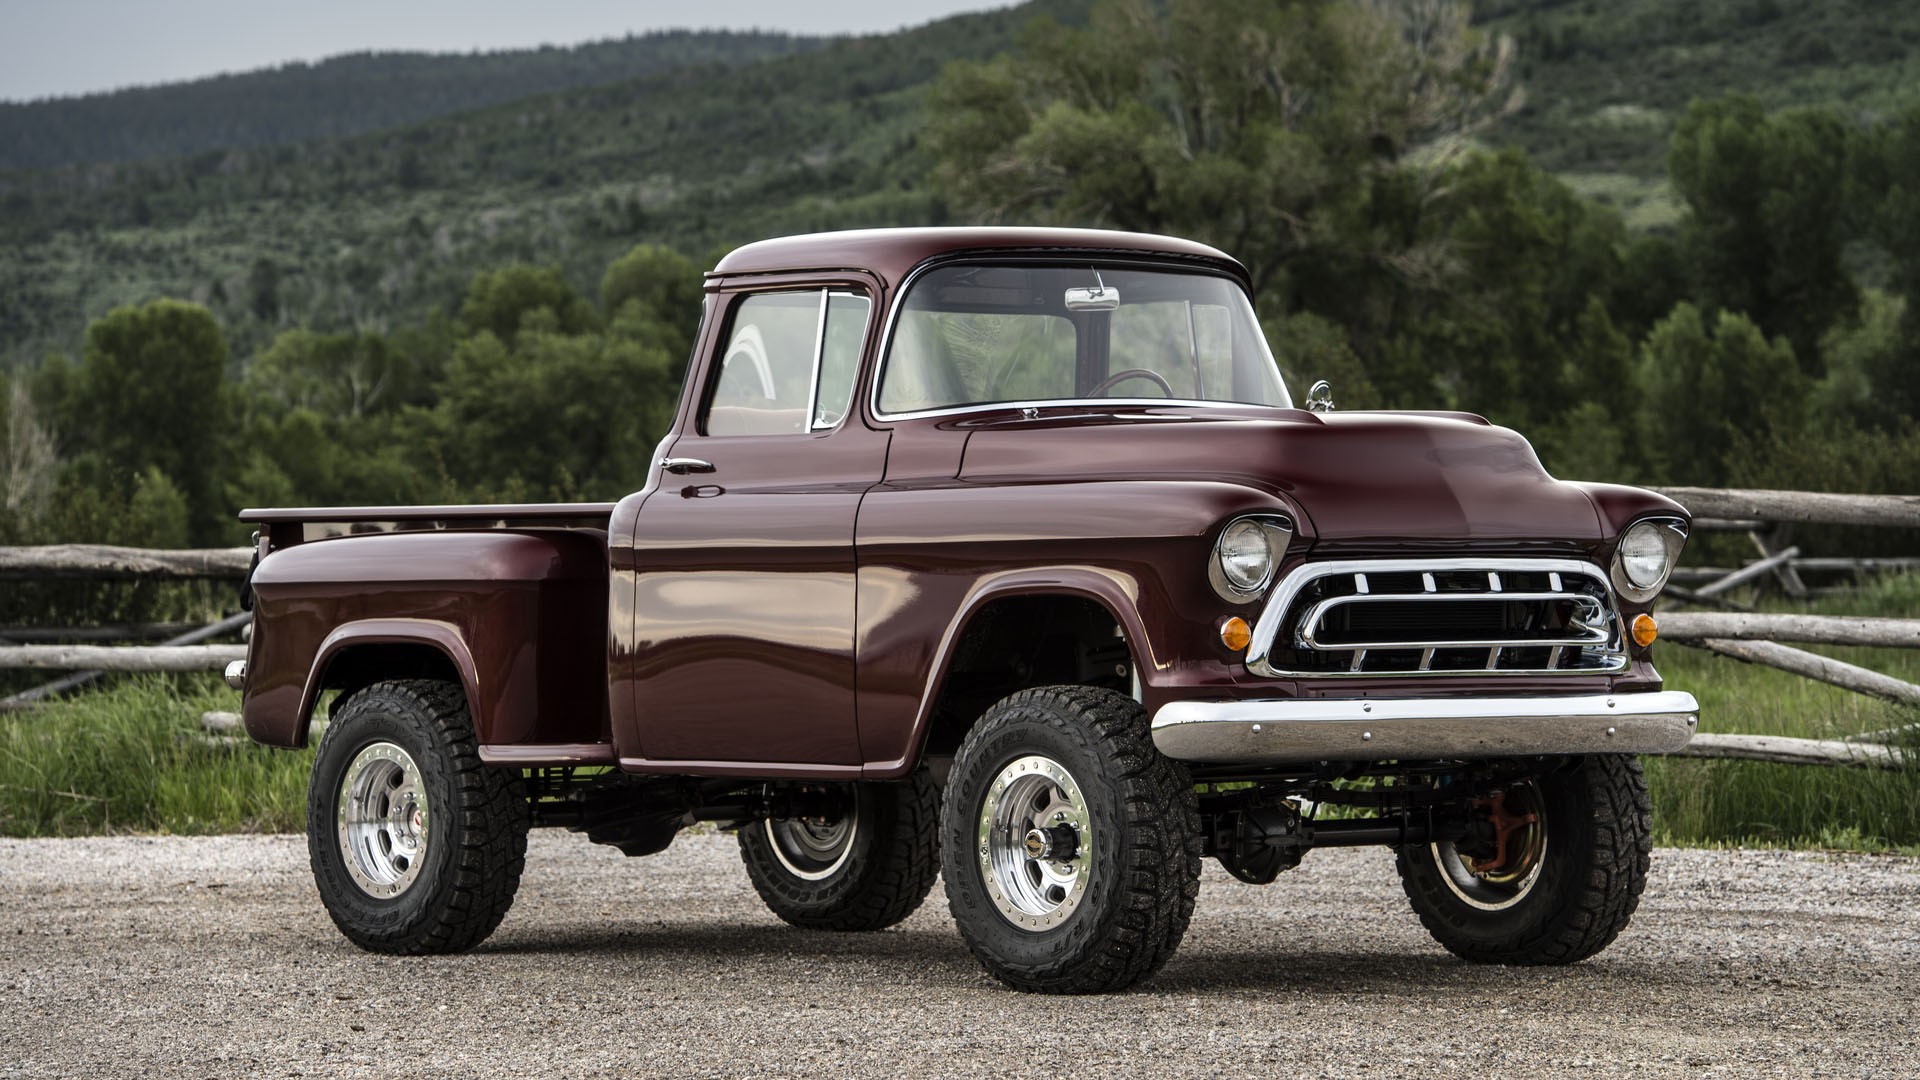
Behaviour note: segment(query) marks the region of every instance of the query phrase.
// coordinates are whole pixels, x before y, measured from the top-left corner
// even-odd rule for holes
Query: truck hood
[[[1579,487],[1552,479],[1521,435],[1466,414],[1367,412],[1319,414],[1299,410],[1091,412],[1084,409],[1062,414],[974,421],[958,478],[975,483],[1058,482],[1065,478],[1100,477],[1230,480],[1279,494],[1305,515],[1312,534],[1325,541],[1352,543],[1434,540],[1595,542],[1605,538],[1593,503]]]

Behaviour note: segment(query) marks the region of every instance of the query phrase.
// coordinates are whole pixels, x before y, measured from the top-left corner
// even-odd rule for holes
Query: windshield
[[[910,287],[892,334],[878,392],[879,412],[892,415],[990,404],[1093,400],[1228,402],[1287,407],[1291,402],[1242,288],[1227,278],[1197,273],[1082,266],[951,266],[927,272]]]

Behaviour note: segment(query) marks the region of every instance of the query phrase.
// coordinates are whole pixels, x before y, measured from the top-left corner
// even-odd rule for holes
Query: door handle
[[[701,459],[686,457],[667,457],[660,460],[660,467],[666,472],[678,474],[712,473],[717,470],[712,463]]]

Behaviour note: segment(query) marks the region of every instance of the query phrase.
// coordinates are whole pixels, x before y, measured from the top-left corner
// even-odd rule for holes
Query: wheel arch
[[[430,620],[400,619],[369,619],[344,624],[331,631],[319,646],[306,680],[295,733],[302,747],[308,743],[313,714],[323,691],[341,690],[341,699],[375,682],[399,678],[431,678],[455,683],[462,689],[476,733],[490,730],[490,716],[485,716],[477,669],[465,638],[454,624]]]
[[[1008,621],[995,616],[1025,608],[1020,614],[1063,617],[1070,626],[1077,619],[1086,620],[1077,628],[1080,645],[1090,640],[1086,633],[1109,628],[1125,658],[1127,687],[1136,687],[1148,640],[1138,603],[1139,583],[1115,570],[1091,567],[1052,567],[1011,572],[982,581],[963,601],[939,642],[903,759],[869,771],[871,777],[885,779],[904,775],[932,756],[946,756],[956,750],[977,715],[966,703],[983,693],[992,695],[986,703],[1022,689],[1058,684],[1111,685],[1107,682],[1061,677],[1057,668],[1039,668],[1015,684],[970,694],[957,685],[967,657],[983,647],[983,641],[1022,641],[1021,633],[1008,635]],[[1026,630],[1025,641],[1033,642],[1056,620],[1030,618],[1015,625]]]

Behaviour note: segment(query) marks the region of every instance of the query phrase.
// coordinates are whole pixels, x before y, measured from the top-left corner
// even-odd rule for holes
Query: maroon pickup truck
[[[437,953],[474,947],[498,925],[515,895],[529,826],[562,825],[635,856],[658,852],[699,821],[736,832],[749,877],[775,915],[801,928],[873,931],[908,916],[942,873],[953,919],[985,969],[1014,988],[1049,992],[1116,991],[1154,974],[1183,938],[1206,856],[1243,881],[1268,883],[1316,846],[1389,845],[1413,910],[1442,945],[1470,961],[1557,965],[1598,952],[1628,923],[1649,869],[1649,801],[1635,755],[1681,748],[1697,723],[1693,697],[1665,689],[1648,656],[1656,629],[1648,610],[1687,537],[1683,507],[1643,489],[1554,481],[1521,437],[1469,413],[1337,412],[1322,386],[1297,408],[1256,323],[1244,268],[1216,249],[1167,237],[1078,230],[920,228],[773,239],[734,251],[707,278],[703,320],[678,411],[644,489],[612,504],[247,510],[260,529],[250,656],[229,671],[254,740],[303,747],[326,711],[310,791],[310,858],[325,906],[348,939],[382,953]]]

